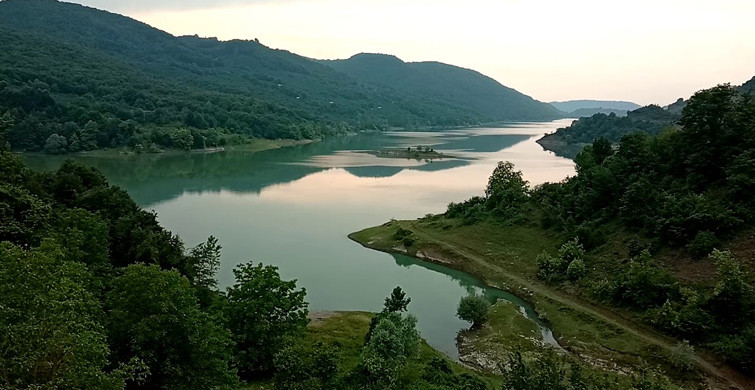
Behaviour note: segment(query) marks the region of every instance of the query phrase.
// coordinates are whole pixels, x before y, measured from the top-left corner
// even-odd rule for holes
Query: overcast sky
[[[359,52],[391,53],[406,61],[435,60],[480,71],[506,85],[543,101],[579,99],[631,100],[641,104],[668,104],[680,97],[686,98],[697,90],[726,82],[741,84],[755,75],[755,0],[634,0],[630,1],[592,0],[243,0],[79,0],[75,2],[129,16],[176,35],[197,35],[222,39],[258,39],[265,45],[316,58],[347,58]]]

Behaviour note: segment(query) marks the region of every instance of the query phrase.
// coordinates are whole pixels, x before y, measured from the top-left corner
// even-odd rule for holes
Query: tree
[[[113,356],[116,362],[126,362],[136,356],[148,366],[150,374],[146,384],[151,388],[181,389],[188,388],[212,388],[235,382],[235,376],[231,367],[231,340],[229,332],[200,310],[196,297],[189,281],[176,271],[161,270],[159,266],[138,264],[126,267],[122,275],[112,281],[112,289],[106,294],[105,307],[108,314],[106,319],[109,339],[113,348]]]
[[[518,215],[520,209],[528,197],[528,182],[523,179],[520,171],[515,171],[513,163],[508,162],[499,162],[493,173],[489,179],[485,192],[488,207],[496,210],[503,218],[511,218]]]
[[[276,372],[274,378],[276,388],[290,390],[312,390],[336,388],[335,383],[338,371],[338,357],[335,349],[318,342],[311,344],[300,342],[285,347],[275,355],[274,363]]]
[[[306,293],[304,289],[296,290],[296,281],[285,281],[280,278],[277,267],[259,264],[246,263],[238,265],[233,271],[236,280],[233,286],[227,289],[227,303],[224,307],[225,316],[235,344],[235,357],[242,377],[249,378],[255,375],[273,369],[273,357],[286,345],[285,339],[299,335],[305,330],[308,323],[308,305],[305,300]]]
[[[713,250],[710,257],[715,263],[718,274],[718,280],[715,286],[710,305],[714,313],[727,324],[738,326],[747,315],[751,307],[753,299],[752,288],[748,283],[748,275],[742,268],[740,264],[729,251],[725,251]]]
[[[94,295],[87,289],[91,276],[85,264],[64,260],[64,254],[54,242],[47,241],[39,248],[28,252],[7,242],[0,244],[0,336],[0,388],[7,389],[38,388],[82,388],[117,389],[124,387],[124,377],[115,372],[106,372],[109,351],[105,330],[99,321],[103,314],[101,306]]]
[[[389,312],[382,315],[377,323],[370,339],[365,344],[361,354],[361,361],[358,369],[362,374],[362,380],[367,384],[366,388],[384,389],[392,387],[398,378],[399,369],[410,358],[416,356],[419,350],[420,340],[419,334],[416,329],[416,318],[410,315],[402,315],[396,312]]]
[[[480,327],[487,319],[487,315],[490,305],[490,303],[483,297],[475,294],[472,294],[462,297],[457,307],[457,317],[469,322],[473,322],[473,327]]]
[[[395,287],[390,296],[385,299],[384,310],[391,312],[399,312],[406,311],[408,305],[411,301],[411,298],[407,297],[405,293],[400,286]]]
[[[220,266],[222,246],[218,244],[218,239],[211,235],[206,241],[189,250],[189,254],[192,271],[191,277],[195,285],[209,289],[215,289],[217,285],[216,274]]]
[[[57,134],[52,134],[46,141],[44,147],[45,152],[49,154],[63,154],[67,152],[68,143],[65,137]]]

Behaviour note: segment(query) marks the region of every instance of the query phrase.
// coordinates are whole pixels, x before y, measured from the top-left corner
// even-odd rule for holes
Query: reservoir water
[[[488,178],[498,161],[511,161],[532,185],[561,180],[575,172],[573,162],[542,150],[534,141],[544,134],[569,124],[569,120],[541,123],[513,123],[502,127],[433,131],[371,133],[329,139],[322,142],[254,153],[232,151],[212,153],[163,154],[105,158],[77,156],[76,160],[99,168],[111,183],[127,190],[141,207],[155,210],[162,225],[180,235],[189,248],[214,235],[223,247],[223,262],[218,274],[220,286],[233,283],[232,268],[239,263],[251,261],[277,265],[283,278],[298,280],[298,285],[306,288],[310,310],[355,310],[378,311],[394,286],[401,286],[412,300],[408,310],[418,318],[418,329],[430,344],[452,357],[458,357],[455,340],[457,331],[470,325],[454,316],[459,298],[473,291],[497,298],[513,300],[534,319],[534,314],[525,303],[501,291],[483,287],[477,280],[465,274],[403,256],[391,255],[366,249],[346,237],[349,233],[394,219],[413,219],[427,214],[444,212],[447,204],[482,194]],[[418,145],[429,146],[440,152],[458,157],[432,161],[378,158],[363,151],[413,147]],[[54,169],[63,161],[61,157],[28,156],[29,166],[38,169]]]

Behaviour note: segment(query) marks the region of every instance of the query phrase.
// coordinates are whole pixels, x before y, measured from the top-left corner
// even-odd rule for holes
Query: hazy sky
[[[755,0],[635,0],[629,1],[589,0],[227,0],[79,0],[75,2],[127,15],[176,35],[195,34],[222,39],[258,39],[265,45],[316,58],[346,58],[360,52],[391,53],[406,61],[435,60],[480,71],[506,85],[543,101],[590,98],[597,99],[630,100],[643,104],[669,104],[679,97],[687,97],[697,90],[725,82],[741,84],[755,75]]]

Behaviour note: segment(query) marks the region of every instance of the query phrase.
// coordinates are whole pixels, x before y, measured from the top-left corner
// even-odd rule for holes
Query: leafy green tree
[[[401,288],[400,286],[395,287],[390,296],[385,298],[384,309],[389,312],[401,312],[406,311],[408,306],[411,301],[411,298],[407,297],[405,292]]]
[[[504,218],[511,218],[517,216],[521,208],[528,198],[528,182],[523,179],[520,171],[516,171],[513,164],[508,162],[499,162],[489,180],[485,190],[486,202],[489,208],[494,209]]]
[[[752,288],[748,282],[748,275],[741,265],[729,251],[725,251],[713,250],[710,257],[715,263],[718,275],[718,279],[710,303],[713,312],[726,323],[737,326],[745,319],[752,308],[753,302],[753,295]]]
[[[566,275],[570,280],[575,281],[579,280],[587,274],[587,270],[584,261],[581,259],[575,259],[568,266]]]
[[[218,244],[218,239],[211,235],[206,241],[189,250],[189,255],[192,271],[191,279],[193,280],[195,285],[209,289],[215,289],[217,286],[216,274],[221,262],[221,254],[222,246]]]
[[[476,294],[471,294],[461,298],[457,308],[457,317],[469,322],[472,322],[473,327],[479,327],[487,320],[487,316],[490,304],[484,297]]]
[[[211,388],[233,383],[236,379],[231,366],[231,334],[200,309],[190,281],[177,272],[161,270],[157,265],[137,265],[126,266],[122,275],[112,280],[112,289],[107,293],[105,302],[108,337],[113,349],[113,356],[116,362],[127,362],[134,357],[141,359],[150,370],[145,386],[152,388],[181,389],[190,388]]]
[[[382,389],[388,389],[395,386],[402,365],[418,354],[420,342],[419,334],[416,329],[416,318],[410,315],[402,315],[396,312],[389,312],[382,315],[375,328],[370,339],[366,342],[361,354],[361,361],[359,367],[362,373],[362,378],[367,388]]]
[[[45,152],[49,154],[63,154],[67,152],[68,141],[67,141],[66,137],[56,134],[52,134],[46,141],[44,147]]]
[[[332,389],[337,388],[338,362],[338,356],[334,348],[320,343],[309,344],[304,342],[294,342],[285,347],[275,355],[274,361],[275,369],[274,380],[276,388],[280,389],[295,390],[299,389],[304,390]]]
[[[299,335],[305,330],[308,323],[308,305],[305,299],[306,293],[304,289],[296,290],[296,281],[285,281],[280,278],[277,267],[259,264],[245,263],[239,265],[233,270],[236,280],[233,286],[227,288],[227,302],[224,306],[224,313],[235,344],[235,361],[243,378],[249,378],[257,374],[269,371],[273,368],[273,358],[286,344],[286,339]]]
[[[600,137],[595,140],[592,145],[592,152],[594,161],[597,165],[601,165],[605,160],[607,158],[613,155],[613,150],[612,145],[610,141],[604,137]]]
[[[84,264],[65,260],[63,251],[53,241],[47,241],[38,249],[26,251],[7,242],[0,244],[0,337],[0,387],[4,389],[48,388],[124,389],[124,377],[117,372],[107,372],[109,350],[105,330],[100,322],[103,313],[99,301],[87,288],[92,277]]]

